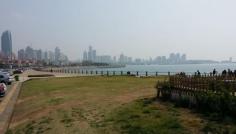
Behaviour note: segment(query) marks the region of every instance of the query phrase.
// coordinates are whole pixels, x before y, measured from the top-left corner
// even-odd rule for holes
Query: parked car
[[[3,69],[0,71],[10,76],[14,74],[13,73],[12,70],[8,69]]]
[[[1,97],[5,96],[7,89],[6,85],[4,83],[0,83],[0,97]]]
[[[13,74],[19,74],[23,73],[23,70],[19,69],[17,69],[13,71]]]
[[[12,80],[9,75],[6,74],[2,72],[0,72],[0,83],[4,83],[10,85],[12,82]]]

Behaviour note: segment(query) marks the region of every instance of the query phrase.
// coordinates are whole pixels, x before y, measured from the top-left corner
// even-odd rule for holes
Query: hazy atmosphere
[[[0,5],[0,33],[6,30],[10,30],[12,34],[13,48],[14,52],[29,45],[35,48],[45,50],[53,49],[58,45],[71,60],[81,59],[83,52],[90,44],[96,49],[98,54],[118,55],[122,53],[132,57],[143,58],[155,57],[159,55],[168,55],[172,52],[186,53],[190,59],[204,59],[223,60],[233,56],[234,62],[236,57],[236,37],[235,39],[236,31],[236,1],[232,0],[162,0],[1,0]]]

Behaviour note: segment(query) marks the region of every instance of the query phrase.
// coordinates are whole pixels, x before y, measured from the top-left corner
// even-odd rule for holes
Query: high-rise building
[[[55,56],[53,52],[51,51],[49,51],[48,54],[49,61],[52,62],[55,60]]]
[[[42,50],[38,49],[40,50],[35,50],[36,52],[36,60],[40,61],[44,58],[41,57],[43,57]]]
[[[113,62],[116,62],[116,56],[113,56]]]
[[[84,50],[83,57],[83,61],[87,61],[88,59],[88,53],[85,51]]]
[[[181,58],[182,62],[185,62],[187,59],[186,54],[183,54]]]
[[[94,62],[96,59],[96,50],[92,50],[92,61]]]
[[[92,46],[89,46],[88,57],[88,61],[92,61],[92,52],[93,54],[92,50]]]
[[[25,50],[24,49],[20,49],[18,52],[18,60],[25,60]]]
[[[55,50],[55,61],[58,62],[60,60],[61,54],[59,47],[56,47]]]
[[[32,48],[29,46],[27,46],[25,50],[25,58],[28,60],[33,60],[34,58],[34,54],[35,56],[34,52],[33,48]]]
[[[120,63],[125,63],[125,58],[124,54],[121,54],[119,60]]]
[[[1,40],[1,48],[2,52],[6,58],[11,59],[12,57],[12,41],[11,32],[10,31],[6,31],[2,33]]]
[[[48,59],[48,52],[46,50],[43,54],[43,59],[44,61],[48,61],[49,57]]]

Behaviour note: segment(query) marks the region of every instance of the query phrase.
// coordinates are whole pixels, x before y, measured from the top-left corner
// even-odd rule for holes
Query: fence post
[[[91,74],[92,76],[93,72],[91,69]]]
[[[113,71],[113,75],[115,76],[115,71]]]
[[[103,75],[103,71],[101,71],[101,75]]]
[[[139,76],[139,72],[137,71],[136,75]]]
[[[96,71],[96,76],[98,73],[96,69]]]
[[[148,76],[148,72],[146,70],[146,78]]]
[[[170,72],[168,72],[168,76],[170,76]]]
[[[158,72],[156,72],[156,78],[158,76]]]
[[[123,75],[123,71],[121,71],[121,77]]]
[[[107,76],[109,76],[109,71],[107,71]]]

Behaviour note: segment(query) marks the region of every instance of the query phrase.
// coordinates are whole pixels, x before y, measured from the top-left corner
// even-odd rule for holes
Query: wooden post
[[[146,78],[148,76],[148,72],[146,70]]]
[[[107,76],[109,76],[109,71],[107,71]]]
[[[115,71],[113,71],[113,76],[115,76]]]
[[[136,75],[137,76],[139,76],[139,72],[137,70]]]
[[[156,78],[158,76],[158,72],[156,72]]]
[[[121,77],[123,75],[123,71],[121,71]]]

